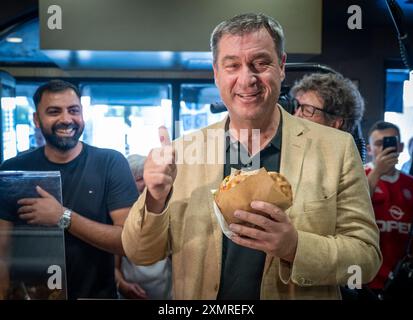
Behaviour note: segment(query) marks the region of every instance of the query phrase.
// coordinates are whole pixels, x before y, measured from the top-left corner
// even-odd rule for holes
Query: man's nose
[[[73,122],[72,119],[72,117],[68,111],[64,111],[64,113],[63,111],[60,118],[61,122],[62,122],[66,124],[69,124]]]
[[[238,80],[242,85],[244,87],[250,87],[256,84],[257,82],[257,74],[250,67],[246,66],[241,69],[240,74]]]

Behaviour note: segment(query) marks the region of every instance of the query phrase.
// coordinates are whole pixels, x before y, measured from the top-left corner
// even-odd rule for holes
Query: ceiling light
[[[12,43],[22,43],[23,41],[23,39],[19,37],[7,37],[6,40],[7,42]]]

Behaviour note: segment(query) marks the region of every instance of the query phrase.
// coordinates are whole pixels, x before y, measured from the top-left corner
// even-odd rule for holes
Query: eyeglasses
[[[316,107],[308,104],[300,104],[296,99],[295,101],[295,109],[296,111],[299,107],[301,110],[302,114],[306,117],[313,117],[313,116],[316,111],[317,110],[323,113],[325,113],[333,116],[337,116],[336,114],[325,110],[321,108]]]

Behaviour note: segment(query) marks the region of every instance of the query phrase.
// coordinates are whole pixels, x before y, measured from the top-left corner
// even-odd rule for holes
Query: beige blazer
[[[290,265],[275,257],[267,256],[261,286],[261,299],[341,299],[338,285],[347,283],[350,276],[354,277],[354,265],[360,267],[363,283],[369,282],[376,274],[381,264],[381,254],[379,248],[379,232],[375,222],[366,177],[352,135],[291,116],[281,108],[283,118],[280,172],[291,182],[294,197],[293,206],[286,211],[298,231],[298,244],[294,263]],[[123,245],[128,258],[140,265],[149,265],[164,258],[170,251],[172,256],[173,299],[216,299],[220,282],[223,235],[213,211],[213,199],[210,189],[217,189],[223,178],[224,136],[211,129],[224,130],[225,120],[174,142],[176,149],[183,148],[187,158],[194,157],[194,144],[197,138],[202,150],[209,150],[198,156],[203,159],[203,163],[179,164],[172,195],[164,212],[159,215],[148,212],[145,207],[146,189],[132,208],[124,226],[122,237]],[[211,155],[214,150],[220,163],[205,164]]]

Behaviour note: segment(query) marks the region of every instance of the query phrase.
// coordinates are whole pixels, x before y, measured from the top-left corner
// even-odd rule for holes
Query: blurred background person
[[[149,266],[138,266],[134,264],[126,257],[116,256],[115,276],[120,298],[133,299],[171,299],[171,262],[169,257],[154,264]],[[127,159],[133,176],[140,194],[145,190],[145,183],[143,177],[143,170],[146,157],[132,153]]]
[[[143,169],[146,158],[147,157],[136,154],[132,154],[127,157],[128,162],[133,176],[135,180],[139,193],[140,194],[142,193],[145,187],[145,183],[143,177]]]
[[[290,95],[297,100],[297,107],[295,115],[320,124],[336,128],[346,132],[353,133],[363,116],[364,112],[364,100],[359,91],[352,81],[339,74],[328,73],[328,74],[313,73],[305,76],[296,82],[290,91]]]
[[[368,286],[379,296],[383,293],[382,291],[390,273],[395,267],[398,261],[404,257],[408,239],[408,233],[411,227],[413,218],[413,177],[410,176],[396,169],[399,155],[402,151],[404,146],[400,141],[400,132],[397,126],[389,122],[379,121],[372,126],[369,131],[369,143],[367,147],[369,155],[372,157],[372,162],[366,165],[366,172],[369,184],[371,197],[378,226],[380,230],[380,246],[383,257],[383,263],[377,275]],[[397,141],[394,147],[383,148],[383,139],[386,137],[397,137]]]
[[[349,79],[337,73],[328,73],[326,74],[316,73],[306,75],[302,78],[296,81],[290,92],[290,96],[296,100],[296,108],[295,115],[313,122],[332,127],[353,134],[362,159],[364,162],[366,154],[366,146],[361,132],[358,132],[365,108],[364,104],[364,100],[354,83]],[[341,293],[344,300],[349,300],[358,299],[358,292],[341,286]]]

